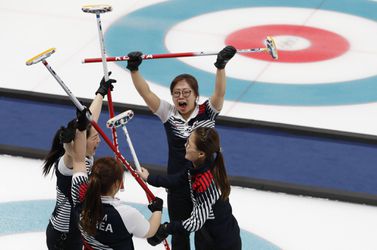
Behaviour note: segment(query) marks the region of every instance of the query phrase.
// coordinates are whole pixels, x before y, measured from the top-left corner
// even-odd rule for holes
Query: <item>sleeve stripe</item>
[[[211,184],[205,192],[200,194],[199,195],[197,202],[194,206],[191,216],[187,220],[183,221],[183,227],[188,231],[193,232],[199,230],[210,217],[213,216],[213,212],[212,207],[220,197],[220,194],[213,180]]]
[[[71,190],[72,194],[72,198],[74,206],[75,206],[83,201],[85,194],[87,188],[88,178],[86,174],[74,174],[73,178],[72,179],[72,188]]]

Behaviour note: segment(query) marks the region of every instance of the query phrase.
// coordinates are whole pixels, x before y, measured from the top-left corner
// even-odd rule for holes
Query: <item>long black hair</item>
[[[230,184],[228,179],[224,161],[223,155],[221,151],[220,144],[220,139],[217,131],[213,128],[200,127],[196,129],[191,133],[196,135],[194,142],[198,150],[203,151],[205,154],[206,158],[203,162],[211,162],[210,169],[211,173],[213,174],[216,185],[220,188],[221,192],[221,197],[224,201],[229,197],[230,191]]]
[[[112,157],[104,157],[95,161],[92,168],[92,172],[89,178],[89,181],[82,208],[80,224],[86,232],[90,235],[95,235],[97,223],[101,222],[103,215],[103,209],[101,199],[101,195],[104,195],[108,193],[116,182],[122,182],[123,176],[124,171],[120,163]]]
[[[70,129],[71,130],[76,131],[76,126],[77,120],[76,118],[68,122],[67,127],[61,126],[56,132],[53,138],[50,150],[47,154],[44,159],[43,169],[42,171],[44,176],[47,176],[50,172],[52,167],[57,160],[64,155],[65,151],[63,146],[63,142],[61,140],[61,136],[64,130]],[[91,125],[89,124],[87,128],[87,136],[89,136],[90,132]],[[72,139],[72,141],[74,137],[73,135]]]

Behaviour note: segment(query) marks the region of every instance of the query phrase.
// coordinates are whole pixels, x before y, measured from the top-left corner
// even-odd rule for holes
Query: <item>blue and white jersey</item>
[[[185,173],[167,176],[149,175],[147,182],[153,186],[169,188],[173,189],[182,185],[188,181],[190,187],[190,191],[193,207],[189,218],[182,221],[170,221],[170,233],[173,234],[184,231],[193,232],[203,229],[208,233],[209,237],[215,246],[221,246],[223,247],[230,246],[235,242],[240,241],[240,229],[237,221],[232,212],[232,208],[229,199],[223,200],[221,197],[221,191],[216,184],[214,177],[207,164],[200,167],[188,169]]]
[[[96,233],[93,237],[87,233],[80,227],[80,230],[83,237],[85,249],[115,249],[130,250],[134,249],[132,238],[134,236],[140,238],[145,238],[149,230],[150,226],[149,222],[139,211],[115,198],[107,196],[102,196],[101,198],[103,209],[103,214],[102,221],[97,224],[97,229]],[[72,199],[75,206],[82,204],[86,193],[88,182],[88,176],[84,173],[74,173],[72,180]]]
[[[219,113],[211,104],[210,99],[201,104],[197,104],[193,112],[189,118],[185,120],[173,105],[164,100],[161,100],[159,108],[155,113],[160,119],[163,122],[166,132],[169,150],[168,166],[167,170],[168,174],[176,174],[187,170],[191,166],[190,162],[185,159],[185,144],[192,131],[198,127],[215,127],[215,120]]]
[[[232,246],[234,242],[240,241],[240,229],[237,221],[232,212],[232,208],[229,199],[224,200],[220,198],[221,194],[221,190],[217,186],[213,175],[207,166],[189,171],[188,172],[188,177],[190,184],[191,197],[193,204],[193,209],[190,217],[182,222],[182,227],[189,232],[194,232],[202,228],[208,233],[215,246],[221,246],[223,247]]]
[[[56,199],[56,204],[53,212],[50,218],[50,221],[54,228],[59,231],[65,233],[71,232],[72,227],[77,227],[77,222],[74,215],[71,196],[71,187],[73,171],[71,167],[66,166],[62,156],[54,165],[55,170],[55,174],[57,178],[56,191],[57,192]],[[85,161],[88,175],[91,171],[91,167],[93,166],[94,157],[86,157]]]

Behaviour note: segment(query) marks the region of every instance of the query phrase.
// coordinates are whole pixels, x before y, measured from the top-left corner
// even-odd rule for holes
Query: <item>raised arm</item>
[[[86,117],[86,112],[91,112],[85,106],[83,111],[76,110],[76,119],[71,120],[68,124],[66,128],[62,128],[60,133],[59,138],[63,145],[65,152],[63,156],[64,163],[69,169],[74,169],[74,158],[77,152],[82,153],[81,151],[76,151],[79,149],[84,150],[84,157],[83,159],[85,163],[86,143],[86,131],[85,134],[85,138],[82,138],[81,132],[86,130],[90,122]],[[79,134],[79,140],[75,137]],[[76,132],[76,128],[78,129],[80,133]],[[79,141],[76,142],[76,138]],[[76,146],[79,144],[81,146]],[[76,159],[77,161],[77,156]]]
[[[147,233],[144,237],[144,238],[148,238],[151,237],[156,234],[161,222],[163,205],[163,200],[158,197],[155,197],[155,199],[149,203],[148,208],[152,213],[151,217],[149,219],[150,227]]]
[[[128,54],[129,59],[127,62],[127,69],[129,69],[131,74],[132,81],[135,87],[139,94],[144,100],[146,104],[153,113],[155,113],[159,107],[160,103],[160,99],[155,93],[151,91],[149,86],[148,84],[140,73],[138,68],[142,61],[142,53],[137,51],[136,52],[132,52]]]
[[[87,108],[86,107],[83,111],[79,112],[77,112],[78,119],[77,120],[77,128],[75,137],[73,141],[69,146],[69,153],[72,157],[73,165],[73,172],[76,173],[80,172],[86,174],[87,170],[86,169],[85,161],[86,149],[86,129],[88,125],[89,121],[86,117],[86,112],[88,112]]]
[[[217,69],[216,73],[215,86],[214,92],[211,98],[211,103],[214,108],[218,111],[222,110],[225,95],[226,85],[226,80],[225,67],[228,61],[233,57],[236,52],[236,49],[232,46],[228,46],[221,50],[218,54],[217,59],[215,63],[213,64],[215,65]]]
[[[72,154],[73,152],[72,145],[76,132],[76,130],[77,122],[75,118],[68,123],[66,127],[61,128],[60,134],[59,135],[59,139],[62,144],[63,142],[63,147],[65,151],[64,155],[63,156],[64,164],[67,168],[72,169],[73,167],[73,161],[71,153]]]
[[[102,105],[104,97],[107,95],[109,88],[112,92],[113,88],[113,85],[111,85],[117,81],[113,79],[109,79],[108,81],[105,81],[104,77],[103,77],[100,83],[100,85],[98,89],[95,94],[97,94],[96,95],[91,104],[89,108],[92,114],[92,119],[97,123],[102,109]],[[109,77],[111,74],[111,72],[109,72]]]
[[[124,212],[120,211],[120,214],[123,220],[124,225],[126,226],[128,230],[134,237],[143,238],[147,238],[153,236],[157,231],[160,225],[161,221],[162,212],[163,206],[163,200],[158,197],[154,197],[156,198],[148,205],[149,210],[153,213],[152,214],[148,221],[139,211],[133,208],[128,210],[128,212]]]
[[[87,108],[82,111],[77,113],[77,128],[75,137],[73,141],[68,145],[66,150],[68,150],[72,158],[73,164],[73,171],[71,191],[72,200],[75,207],[78,204],[83,202],[84,196],[85,193],[81,191],[87,188],[88,179],[85,161],[86,149],[86,129],[88,125],[89,121],[86,117],[86,112],[89,112]]]
[[[63,146],[65,150],[65,153],[63,157],[65,166],[66,166],[71,169],[73,169],[73,173],[81,172],[86,174],[85,156],[86,150],[86,132],[85,130],[81,131],[77,129],[75,129],[75,135],[74,140],[68,143],[64,143]]]
[[[75,173],[79,172],[86,173],[85,157],[86,147],[86,131],[83,131],[77,130],[75,138],[72,144],[73,150],[72,158],[73,162],[73,172]]]

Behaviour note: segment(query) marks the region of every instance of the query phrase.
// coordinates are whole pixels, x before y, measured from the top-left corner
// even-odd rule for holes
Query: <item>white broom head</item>
[[[134,113],[132,110],[128,110],[110,119],[106,122],[106,126],[109,128],[117,127],[122,126],[128,123],[128,121],[132,119],[134,115]]]

